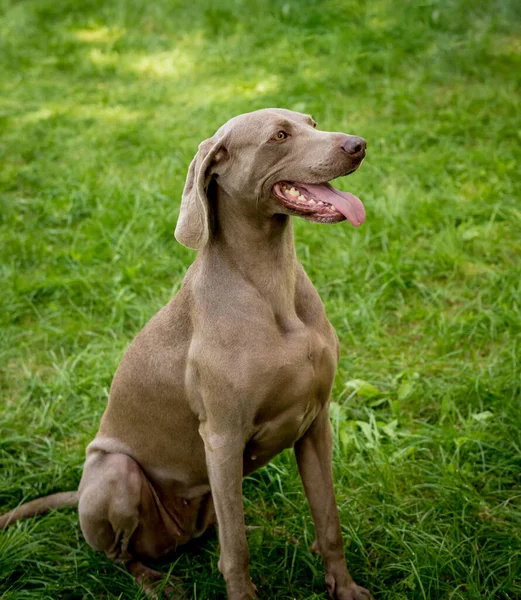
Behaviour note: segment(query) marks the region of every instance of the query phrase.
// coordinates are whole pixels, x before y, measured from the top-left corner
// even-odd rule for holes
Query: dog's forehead
[[[247,138],[252,135],[257,135],[269,129],[270,130],[278,124],[289,120],[304,125],[309,125],[312,121],[311,117],[302,113],[297,112],[286,109],[274,108],[268,108],[235,116],[219,128],[214,136],[218,138],[226,135],[230,135],[234,137]]]

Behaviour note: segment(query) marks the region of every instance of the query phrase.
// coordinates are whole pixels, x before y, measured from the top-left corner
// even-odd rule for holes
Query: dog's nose
[[[366,146],[366,141],[364,138],[357,136],[347,136],[342,145],[342,150],[349,155],[355,157],[365,154]]]

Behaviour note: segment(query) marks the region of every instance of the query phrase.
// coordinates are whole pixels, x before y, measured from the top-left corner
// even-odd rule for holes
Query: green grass
[[[382,600],[493,600],[521,598],[521,206],[521,5],[515,0],[370,1],[338,0],[193,1],[3,0],[0,28],[0,154],[1,305],[0,310],[0,505],[3,511],[43,494],[74,488],[79,483],[85,446],[95,435],[113,374],[124,349],[143,325],[176,292],[195,253],[176,244],[173,234],[186,169],[199,143],[235,114],[267,106],[281,106],[312,113],[321,128],[357,133],[368,139],[369,155],[361,170],[339,184],[364,199],[368,217],[362,228],[295,223],[297,253],[320,293],[340,338],[342,356],[334,390],[335,480],[348,559],[355,578]],[[0,534],[0,596],[5,599],[144,598],[129,576],[89,548],[82,537],[75,510],[65,509],[16,525]],[[308,550],[314,530],[292,455],[288,451],[244,483],[247,524],[262,527],[251,534],[252,574],[264,599],[325,599],[322,564]],[[217,569],[218,549],[215,534],[180,555],[172,571],[185,579],[197,599],[223,598],[224,586]]]

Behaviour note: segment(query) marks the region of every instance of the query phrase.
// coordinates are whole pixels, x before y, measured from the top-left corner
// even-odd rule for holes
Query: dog
[[[250,577],[242,495],[242,478],[264,465],[285,448],[294,447],[298,467],[315,524],[316,536],[314,547],[324,558],[326,587],[335,600],[364,600],[371,594],[353,581],[347,568],[332,480],[332,437],[329,416],[330,395],[339,354],[338,339],[319,296],[295,255],[291,216],[298,216],[316,223],[338,223],[345,220],[358,227],[366,219],[363,204],[355,195],[335,189],[328,181],[356,171],[366,155],[366,142],[362,137],[318,130],[312,118],[299,112],[270,108],[236,116],[201,144],[188,170],[175,236],[181,244],[199,251],[177,295],[149,321],[127,350],[113,379],[109,401],[96,437],[89,445],[79,491],[60,493],[28,503],[0,518],[0,528],[20,518],[78,502],[81,528],[88,544],[127,568],[152,596],[160,575],[142,562],[160,557],[199,536],[217,520],[220,546],[219,568],[225,580],[228,600],[252,600],[257,591]]]

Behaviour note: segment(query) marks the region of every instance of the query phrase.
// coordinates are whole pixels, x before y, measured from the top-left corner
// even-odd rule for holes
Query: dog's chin
[[[353,226],[358,227],[365,221],[365,210],[361,201],[354,195],[348,192],[342,192],[333,187],[329,182],[315,184],[290,181],[279,181],[273,186],[272,191],[284,214],[298,216],[313,222],[329,224],[343,221],[347,219]]]

